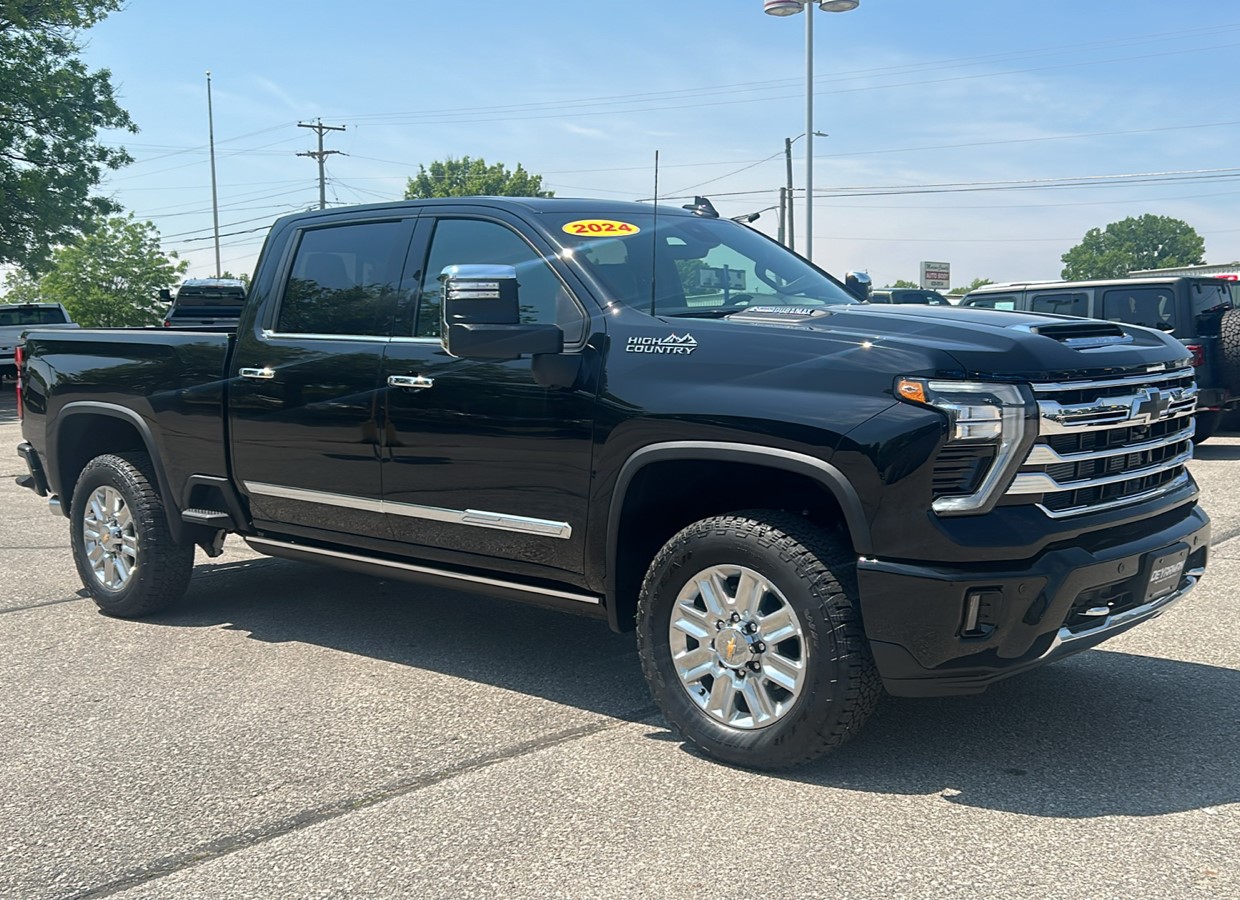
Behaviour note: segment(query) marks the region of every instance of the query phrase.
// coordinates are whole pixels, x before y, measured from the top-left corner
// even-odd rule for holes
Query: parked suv
[[[1094,318],[1149,327],[1175,336],[1191,351],[1199,392],[1194,441],[1203,442],[1215,432],[1225,411],[1240,407],[1240,310],[1234,309],[1230,283],[1227,279],[1177,276],[1166,276],[1071,282],[1030,282],[986,285],[966,295],[959,305],[1000,310],[1025,311]]]
[[[179,328],[188,326],[235,325],[239,319],[246,295],[245,283],[238,279],[228,278],[205,278],[201,279],[187,279],[177,291],[175,301],[168,290],[160,291],[161,298],[173,302],[163,321],[164,327]]]
[[[910,304],[919,304],[945,306],[951,305],[950,301],[937,291],[930,289],[896,288],[873,289],[868,300],[873,303]]]

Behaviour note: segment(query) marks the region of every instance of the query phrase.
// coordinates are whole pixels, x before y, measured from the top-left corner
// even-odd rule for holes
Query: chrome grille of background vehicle
[[[1032,385],[1038,400],[1040,435],[1006,495],[1035,501],[1051,517],[1066,517],[1147,500],[1177,488],[1189,480],[1186,465],[1192,455],[1193,415],[1198,395],[1191,367],[1133,377]]]

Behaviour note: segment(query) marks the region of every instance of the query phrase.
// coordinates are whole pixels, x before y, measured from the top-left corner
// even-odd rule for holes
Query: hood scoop
[[[1114,323],[1088,320],[1082,320],[1074,322],[1058,322],[1051,324],[1025,325],[1012,326],[1014,330],[1025,331],[1055,340],[1070,348],[1083,351],[1113,347],[1119,345],[1133,343],[1135,339]]]
[[[833,311],[819,307],[769,306],[758,305],[749,307],[727,316],[727,321],[762,324],[796,325],[818,320],[831,316]]]

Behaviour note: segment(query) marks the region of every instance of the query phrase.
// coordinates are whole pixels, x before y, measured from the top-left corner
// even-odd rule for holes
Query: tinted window
[[[541,254],[513,230],[497,222],[474,219],[441,219],[436,223],[418,304],[414,335],[420,337],[438,337],[441,329],[441,287],[438,277],[446,266],[469,264],[499,264],[513,266],[517,270],[521,321],[527,323],[557,324],[565,331],[565,343],[574,343],[584,334],[585,317],[557,275]]]
[[[1103,317],[1109,320],[1156,328],[1169,332],[1175,328],[1175,306],[1173,290],[1169,287],[1137,287],[1132,289],[1119,288],[1106,290],[1103,294]]]
[[[1060,293],[1045,293],[1032,295],[1030,308],[1033,312],[1085,317],[1089,316],[1088,305],[1088,295],[1082,292],[1070,293],[1062,292]]]
[[[406,249],[405,226],[398,221],[347,225],[305,231],[301,237],[280,308],[277,330],[284,333],[388,335],[400,273]]]
[[[199,307],[240,307],[244,304],[245,292],[243,288],[204,288],[203,287],[181,287],[176,296],[176,305]]]
[[[985,295],[965,298],[961,305],[979,308],[986,308],[1000,310],[1014,310],[1016,306],[1016,295],[996,295]]]
[[[59,308],[50,308],[30,307],[28,308],[16,308],[0,309],[0,326],[42,325],[53,324],[62,324],[68,321],[67,315]]]
[[[936,291],[930,290],[921,290],[906,289],[891,292],[891,302],[895,303],[910,304],[943,305],[950,305],[949,301]]]

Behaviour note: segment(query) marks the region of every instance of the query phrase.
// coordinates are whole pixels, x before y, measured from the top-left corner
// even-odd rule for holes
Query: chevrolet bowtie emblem
[[[729,638],[727,643],[726,654],[728,658],[731,658],[735,651],[736,645],[736,639],[734,636]]]
[[[1167,417],[1173,397],[1170,393],[1155,389],[1142,388],[1137,391],[1133,404],[1131,418],[1144,418],[1150,421],[1156,421]]]

